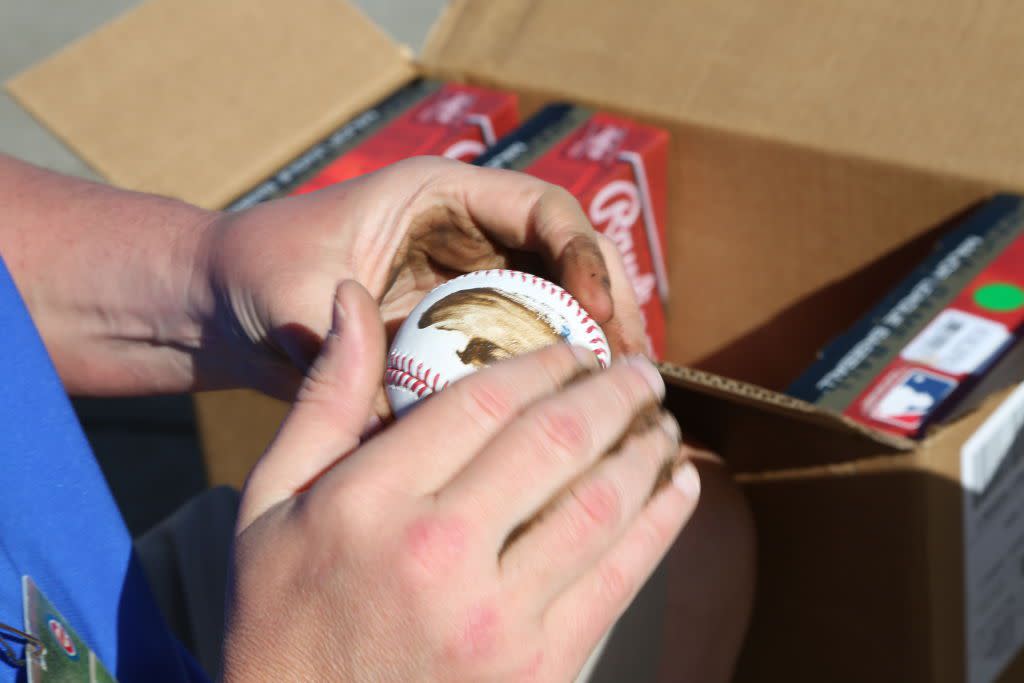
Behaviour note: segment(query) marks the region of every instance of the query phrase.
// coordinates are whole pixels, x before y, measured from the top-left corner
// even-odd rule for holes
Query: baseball
[[[490,364],[561,341],[591,349],[603,367],[611,361],[610,347],[601,328],[568,292],[543,278],[513,270],[483,270],[457,277],[435,288],[415,307],[398,331],[388,355],[385,383],[388,400],[395,414],[399,416],[417,402],[462,377]]]

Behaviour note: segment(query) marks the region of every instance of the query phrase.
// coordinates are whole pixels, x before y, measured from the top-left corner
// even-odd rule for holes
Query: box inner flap
[[[436,27],[424,51],[424,62],[438,71],[507,86],[562,93],[568,98],[672,120],[677,120],[964,177],[1013,188],[1024,187],[1024,136],[1016,135],[1024,102],[1024,53],[1019,47],[1024,5],[1013,0],[908,0],[896,3],[885,0],[771,0],[751,2],[568,0],[456,0]]]
[[[404,51],[353,6],[337,0],[266,0],[255,4],[246,0],[151,0],[11,80],[8,87],[16,99],[111,182],[126,187],[178,197],[206,207],[223,206],[344,121],[415,76],[414,68]]]
[[[916,445],[914,441],[874,430],[835,413],[761,387],[702,371],[662,362],[659,367],[668,387],[667,405],[676,415],[685,433],[724,456],[738,472],[751,472],[821,466],[913,451]],[[759,460],[759,453],[771,453],[770,462]]]

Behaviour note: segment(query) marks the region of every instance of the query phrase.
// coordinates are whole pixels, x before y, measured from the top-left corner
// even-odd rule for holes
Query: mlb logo
[[[915,432],[921,427],[926,417],[956,388],[957,384],[955,380],[933,373],[917,369],[913,369],[903,372],[874,403],[867,412],[870,417],[881,422],[903,428],[909,432]]]

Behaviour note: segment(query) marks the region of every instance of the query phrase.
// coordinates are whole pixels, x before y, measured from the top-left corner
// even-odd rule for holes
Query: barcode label
[[[965,599],[966,675],[968,683],[993,683],[1024,645],[1024,492],[1024,386],[1020,385],[964,444],[961,450],[961,476],[963,487],[963,519]]]
[[[1010,341],[1012,336],[1008,329],[1000,323],[955,309],[946,309],[922,330],[900,353],[904,360],[921,364],[952,375],[969,375],[981,369]]]
[[[938,354],[948,345],[953,336],[963,329],[965,324],[962,320],[954,318],[941,321],[943,323],[937,327],[932,335],[924,339],[923,344],[925,352],[929,354]]]

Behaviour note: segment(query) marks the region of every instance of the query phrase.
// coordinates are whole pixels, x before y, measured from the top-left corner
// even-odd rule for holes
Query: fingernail
[[[681,429],[677,421],[672,414],[664,410],[661,414],[661,425],[664,430],[670,437],[674,443],[680,443],[682,435]]]
[[[687,497],[691,499],[696,499],[700,496],[701,486],[699,475],[696,468],[691,462],[687,460],[673,471],[672,478],[673,485]]]
[[[588,349],[577,345],[570,345],[570,350],[580,364],[585,367],[596,367],[598,363],[595,354]]]
[[[653,391],[660,398],[665,396],[665,384],[660,374],[653,364],[644,355],[633,355],[627,356],[624,361],[627,365],[635,369],[642,375]]]

